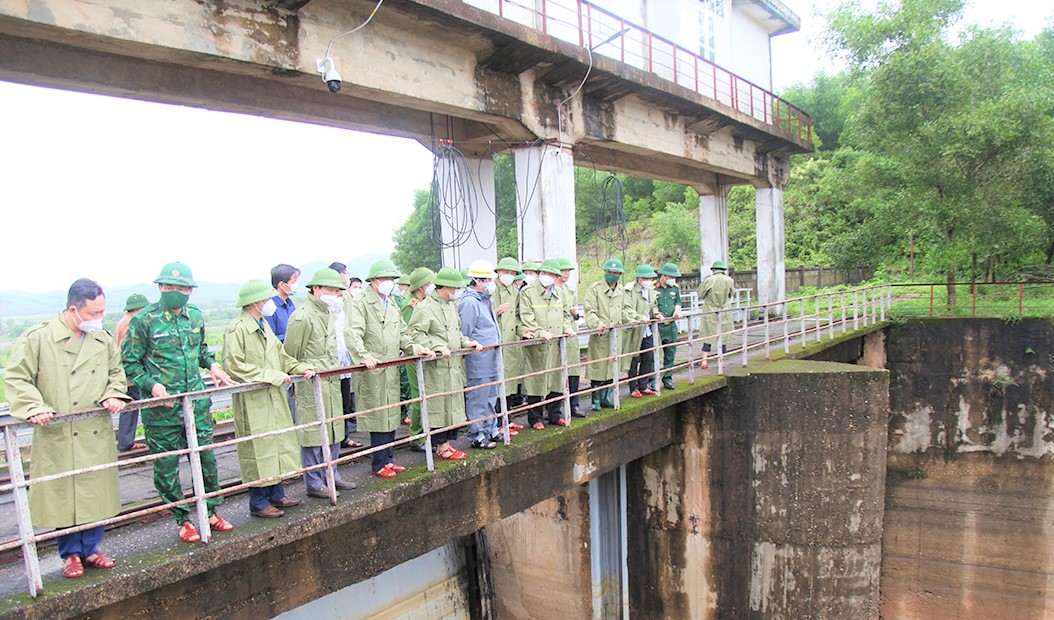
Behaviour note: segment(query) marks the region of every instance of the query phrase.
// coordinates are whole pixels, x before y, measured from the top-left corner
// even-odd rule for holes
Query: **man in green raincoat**
[[[317,371],[339,367],[336,350],[335,318],[343,305],[342,293],[346,288],[339,274],[331,268],[322,268],[316,272],[307,285],[310,292],[305,302],[294,311],[289,320],[284,346],[286,352],[298,361],[306,363]],[[327,462],[322,450],[321,429],[313,426],[298,431],[302,467],[314,466]],[[319,420],[314,392],[310,383],[296,385],[295,395],[296,423],[302,424]],[[342,415],[342,401],[339,375],[322,379],[322,403],[326,419]],[[304,480],[308,496],[327,498],[324,467],[304,472]],[[331,460],[338,458],[340,445],[345,436],[344,420],[324,422],[324,429],[328,436]],[[336,488],[342,490],[354,489],[356,484],[342,480],[338,469],[334,465],[333,472]]]
[[[429,396],[435,394],[463,389],[467,383],[463,357],[451,357],[452,350],[471,347],[481,350],[482,346],[461,333],[457,304],[465,280],[458,271],[449,267],[443,267],[436,275],[434,281],[436,291],[416,305],[408,327],[412,340],[420,347],[436,354],[433,360],[424,363],[424,391],[427,412],[430,428],[440,428],[466,422],[465,396],[461,392],[441,396]],[[455,449],[450,443],[457,435],[456,429],[432,434],[437,456],[442,459],[463,460],[467,456],[465,452]]]
[[[405,325],[409,324],[415,307],[428,295],[434,292],[434,282],[435,272],[425,267],[418,267],[410,275],[410,294],[405,303],[400,306],[400,313]],[[410,413],[409,432],[411,436],[422,434],[423,430],[420,414],[420,402],[413,402],[410,406]],[[409,365],[401,366],[408,369],[407,375],[410,388],[409,393],[409,399],[416,399],[419,394],[416,372],[416,367]],[[411,441],[411,449],[424,452],[424,438]]]
[[[652,325],[637,325],[627,330],[627,338],[623,342],[627,356],[622,359],[623,363],[628,362],[628,369],[630,396],[634,398],[640,398],[644,395],[654,395],[658,393],[648,386],[648,380],[654,370],[654,335]],[[657,274],[650,265],[644,264],[639,266],[635,274],[635,280],[626,286],[626,309],[625,314],[628,321],[644,321],[654,318],[665,318],[657,311],[657,302],[653,287]]]
[[[568,389],[571,394],[570,399],[571,415],[575,417],[585,417],[586,413],[581,410],[578,392],[580,388],[580,379],[582,372],[582,366],[577,366],[581,361],[581,346],[577,338],[568,340],[567,348],[568,374]],[[575,265],[567,258],[558,258],[556,260],[561,272],[558,282],[564,300],[565,310],[569,313],[568,319],[573,327],[577,330],[580,315],[578,294],[575,289],[570,286],[572,275]]]
[[[102,406],[111,414],[119,413],[128,399],[126,381],[118,351],[110,335],[101,329],[106,300],[100,286],[91,280],[79,279],[68,290],[66,310],[48,321],[32,327],[19,337],[11,350],[3,378],[11,416],[40,426],[33,431],[31,477],[36,478],[117,461],[116,441],[110,415],[100,415],[64,422],[61,415]],[[117,468],[114,467],[34,485],[29,490],[29,502],[33,526],[39,528],[64,528],[110,518],[121,510]],[[75,533],[60,535],[57,540],[60,555],[64,561],[63,575],[70,578],[82,577],[85,565],[95,568],[113,568],[117,563],[97,550],[103,538],[103,525]]]
[[[232,394],[233,417],[238,438],[292,427],[291,418],[285,386],[291,383],[290,374],[302,374],[309,380],[315,375],[310,365],[296,360],[286,353],[281,342],[264,319],[274,314],[278,307],[271,297],[276,292],[264,280],[251,280],[242,285],[237,303],[243,312],[226,327],[223,343],[223,367],[232,379],[242,383],[261,382],[271,385],[263,389]],[[298,447],[295,434],[289,432],[238,443],[237,450],[242,481],[246,483],[281,476],[298,468]],[[302,498],[286,498],[281,479],[249,488],[250,515],[263,518],[277,518],[283,516],[282,508],[300,505]]]
[[[515,278],[523,273],[516,259],[506,256],[498,262],[496,269],[497,277],[495,290],[492,296],[492,303],[497,319],[502,342],[513,342],[519,339],[516,333],[517,319],[517,310],[520,291]],[[503,350],[504,375],[508,380],[507,408],[511,409],[523,403],[522,390],[522,381],[517,378],[522,372],[523,349],[518,347],[508,347]],[[510,433],[520,425],[510,425]],[[496,403],[496,410],[501,408]]]
[[[584,304],[587,326],[590,330],[601,330],[590,334],[587,351],[587,358],[590,363],[586,368],[586,376],[594,390],[592,394],[592,407],[594,411],[614,407],[611,397],[611,388],[607,386],[614,382],[613,361],[605,358],[611,358],[611,328],[625,322],[625,289],[619,285],[619,280],[624,271],[623,263],[618,258],[609,258],[602,267],[604,274],[603,279],[593,283],[587,289],[584,300]],[[625,338],[625,329],[617,334],[620,342]]]
[[[528,411],[528,424],[536,430],[544,430],[542,400],[556,399],[563,391],[564,386],[561,369],[558,338],[561,334],[572,336],[576,334],[564,301],[564,293],[555,283],[561,274],[558,263],[549,258],[540,265],[538,279],[521,290],[518,308],[518,335],[523,339],[542,339],[541,343],[524,347],[524,373],[543,373],[526,377],[523,382],[529,405],[534,405]],[[555,400],[545,406],[549,423],[567,427],[568,421],[563,415],[561,401]]]
[[[659,276],[657,290],[657,310],[670,320],[659,325],[659,333],[662,346],[662,361],[664,372],[662,376],[662,382],[664,389],[674,389],[672,368],[675,364],[676,346],[678,331],[676,320],[681,317],[681,294],[675,280],[681,276],[676,264],[671,262],[663,265],[658,272]]]
[[[735,287],[733,279],[726,274],[727,264],[719,259],[714,261],[711,268],[712,273],[704,278],[699,287],[698,296],[702,310],[700,333],[704,340],[703,346],[704,356],[701,367],[708,368],[707,358],[713,344],[717,342],[719,330],[722,334],[722,354],[727,348],[728,339],[732,330],[732,312],[716,312],[730,307]]]
[[[199,308],[187,303],[196,284],[189,268],[184,263],[174,262],[165,265],[154,282],[159,285],[160,301],[144,308],[131,319],[121,352],[129,382],[139,388],[141,393],[155,398],[205,389],[198,368],[208,368],[215,386],[234,385],[209,351],[206,341],[204,320]],[[148,448],[153,454],[187,448],[182,405],[177,405],[144,409],[141,416]],[[183,500],[184,495],[179,476],[179,456],[166,456],[153,460],[154,484],[162,500],[167,503]],[[210,411],[211,399],[193,400],[194,419],[199,447],[213,443],[213,422]],[[178,522],[180,539],[188,543],[200,541],[200,535],[190,520],[190,508],[186,503],[170,508]],[[214,450],[199,452],[205,492],[219,491],[219,481]],[[216,513],[215,509],[222,501],[222,497],[216,496],[207,500],[211,529],[230,532],[234,527]]]
[[[395,300],[392,296],[398,274],[393,265],[386,261],[378,261],[372,265],[366,280],[368,285],[351,306],[345,333],[345,338],[353,363],[365,365],[369,370],[358,375],[359,410],[382,409],[358,415],[358,429],[370,433],[372,449],[393,442],[402,417],[397,404],[400,400],[400,373],[398,365],[375,369],[379,362],[396,360],[402,355],[432,354],[411,341]],[[390,447],[371,453],[371,469],[377,476],[390,477],[405,470],[404,466],[393,463],[394,450]]]

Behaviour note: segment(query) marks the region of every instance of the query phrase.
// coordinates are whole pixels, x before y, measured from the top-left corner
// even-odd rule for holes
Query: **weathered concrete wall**
[[[589,505],[588,486],[584,485],[567,491],[487,527],[492,571],[497,598],[499,619],[534,620],[549,620],[557,618],[593,618],[590,563]]]
[[[925,320],[889,328],[887,350],[892,386],[886,524],[883,549],[882,612],[886,618],[1054,618],[1054,420],[1050,417],[1054,383],[1049,371],[1054,361],[1054,325],[1045,320],[1024,320],[1013,324],[998,320]]]
[[[630,555],[631,604],[636,616],[647,618],[873,618],[878,616],[880,551],[885,474],[884,440],[888,405],[888,377],[885,371],[845,364],[787,360],[757,367],[747,374],[729,376],[729,388],[679,406],[681,440],[628,468]]]

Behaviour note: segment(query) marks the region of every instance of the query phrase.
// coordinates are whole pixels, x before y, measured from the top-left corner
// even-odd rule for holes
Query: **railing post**
[[[782,319],[784,331],[784,353],[789,355],[790,347],[789,342],[790,338],[789,333],[789,304],[785,299],[782,308]]]
[[[972,318],[976,318],[977,292],[977,286],[976,282],[971,282],[971,298],[972,302],[971,315]]]
[[[312,379],[312,383],[316,405],[316,417],[319,423],[321,447],[326,466],[325,471],[326,486],[331,505],[336,505],[336,497],[335,476],[333,471],[331,446],[329,436],[323,394],[322,378],[316,374]]]
[[[688,358],[689,362],[688,367],[689,383],[694,385],[695,373],[694,346],[694,332],[692,326],[692,318],[690,315],[686,321],[687,325]]]
[[[13,486],[12,492],[16,511],[16,518],[22,543],[23,558],[31,597],[35,598],[43,590],[42,579],[28,501],[28,493],[20,451],[18,450],[17,433],[11,425],[4,429],[5,450],[9,473]]]
[[[840,295],[841,301],[841,323],[842,331],[844,334],[847,330],[847,307],[846,294],[843,290]]]
[[[807,347],[806,322],[806,310],[807,298],[804,297],[800,299],[800,320],[801,332],[800,337],[803,350]]]
[[[743,333],[741,346],[742,352],[742,366],[747,366],[748,362],[748,328],[749,330],[748,322],[749,310],[743,310],[741,311],[743,322]]]
[[[835,330],[834,325],[833,298],[833,293],[829,293],[827,298],[827,302],[829,318],[829,323],[828,328],[829,338],[833,339]]]
[[[859,329],[858,307],[858,303],[859,289],[854,289],[853,294],[853,329],[855,330]]]
[[[499,410],[501,414],[503,433],[503,443],[508,446],[511,441],[509,430],[509,421],[507,401],[507,387],[503,355],[503,348],[499,347],[497,353],[497,362],[496,366],[499,379],[499,387],[498,391],[499,401]]]
[[[724,374],[723,363],[724,365],[724,327],[723,323],[722,310],[718,310],[716,315],[718,326],[718,338],[716,343],[717,349],[718,374]]]
[[[653,373],[652,377],[654,381],[656,394],[661,396],[662,386],[661,373],[662,367],[662,355],[663,346],[658,332],[659,320],[654,319],[652,329],[652,339]]]
[[[765,344],[764,353],[766,361],[767,360],[771,359],[770,346],[771,348],[770,337],[769,312],[767,307],[763,309],[764,338]]]
[[[885,302],[886,296],[882,293],[885,291],[881,290],[876,291],[879,295],[878,301],[879,305],[880,321],[885,322],[886,307]]]
[[[202,543],[208,543],[211,538],[211,527],[209,523],[207,504],[203,496],[205,492],[196,428],[196,424],[192,401],[188,396],[183,396],[181,401],[190,462],[192,483],[199,526],[199,533]]]
[[[934,313],[934,285],[932,284],[930,285],[929,306],[929,317],[932,318]]]
[[[424,373],[423,370],[423,361],[419,358],[415,363],[415,367],[418,383],[418,389],[420,401],[420,414],[422,429],[425,435],[425,446],[426,466],[428,471],[434,471],[433,448],[431,438],[431,434],[430,421],[428,416],[426,398]],[[506,441],[508,441],[507,418],[506,419]]]
[[[1019,283],[1019,315],[1023,317],[1023,303],[1024,283]]]
[[[619,368],[618,345],[618,332],[616,327],[611,327],[611,333],[610,344],[613,372],[613,403],[616,410],[620,409],[620,399],[619,380],[620,372]]]
[[[567,346],[567,335],[561,335],[559,338],[559,353],[562,379],[563,397],[563,405],[566,418],[565,421],[568,427],[570,427],[571,421],[571,412],[570,397],[568,359]]]

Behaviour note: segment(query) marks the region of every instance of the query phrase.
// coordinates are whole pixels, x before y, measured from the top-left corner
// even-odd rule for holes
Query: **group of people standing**
[[[387,261],[376,262],[362,283],[338,263],[316,271],[306,284],[307,299],[296,305],[300,270],[284,264],[272,268],[270,282],[253,279],[241,286],[236,304],[242,311],[224,330],[221,363],[209,351],[202,312],[188,301],[197,285],[188,266],[177,261],[164,266],[156,280],[161,298],[152,304],[140,295],[130,297],[114,338],[101,328],[106,296],[97,283],[81,278],[70,287],[64,312],[22,334],[12,351],[4,378],[12,416],[38,425],[33,438],[33,476],[38,477],[117,461],[118,443],[107,415],[52,422],[52,416],[101,406],[115,415],[133,398],[163,399],[204,388],[201,370],[207,369],[215,387],[257,382],[268,386],[231,395],[237,436],[263,435],[236,444],[242,480],[250,484],[250,514],[273,519],[304,500],[285,496],[282,480],[302,468],[307,495],[328,498],[326,468],[349,443],[348,422],[370,435],[372,474],[392,479],[407,468],[395,462],[392,446],[399,424],[409,421],[411,435],[422,435],[420,388],[414,366],[397,363],[401,356],[423,357],[424,403],[436,457],[453,461],[467,458],[452,442],[466,420],[469,447],[488,450],[500,442],[498,384],[503,374],[511,389],[506,407],[527,407],[527,424],[537,431],[610,406],[614,373],[629,373],[631,398],[655,395],[654,351],[662,349],[662,385],[671,390],[681,299],[677,265],[639,266],[627,284],[623,263],[614,257],[603,264],[604,278],[589,286],[581,303],[570,283],[574,265],[568,258],[522,263],[508,256],[496,264],[476,260],[467,270],[419,268],[403,276]],[[113,517],[121,509],[116,466],[112,467],[33,485],[29,497],[34,527],[63,528]],[[141,410],[146,446],[153,454],[187,449],[183,406],[170,401]],[[153,459],[154,487],[175,516],[179,538],[188,544],[200,540],[180,483],[178,454]],[[58,537],[65,577],[80,577],[86,568],[112,568],[117,562],[101,553],[102,526]],[[733,286],[719,260],[699,291],[705,308],[727,307]],[[214,441],[210,398],[193,400],[192,415],[199,446]],[[220,490],[214,451],[199,452],[206,494]],[[558,337],[568,336],[567,387],[572,394],[570,411],[562,406],[564,383]],[[222,496],[207,499],[210,528],[223,533],[234,527],[216,512]],[[134,448],[135,418],[122,412],[120,448]],[[586,363],[582,363],[576,335],[579,318],[590,328]],[[591,407],[579,407],[581,375],[591,383]],[[620,332],[618,351],[612,356],[611,328],[641,322]],[[329,421],[288,433],[281,430],[320,419],[319,406]],[[356,488],[331,467],[337,490]],[[315,374],[353,365],[365,367],[359,372]],[[495,345],[522,340],[530,344],[499,349]],[[514,437],[524,427],[510,422],[507,432]],[[452,354],[459,349],[474,349],[465,356]],[[647,322],[658,319],[657,335]]]

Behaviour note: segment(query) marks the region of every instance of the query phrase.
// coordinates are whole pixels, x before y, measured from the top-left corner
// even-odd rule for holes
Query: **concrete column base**
[[[756,234],[757,256],[757,298],[760,303],[771,303],[786,298],[786,280],[783,190],[769,187],[756,189]]]
[[[539,260],[562,257],[576,261],[574,174],[573,156],[569,150],[548,145],[516,148],[514,162],[516,179],[517,209],[524,214],[519,222],[520,260]]]

